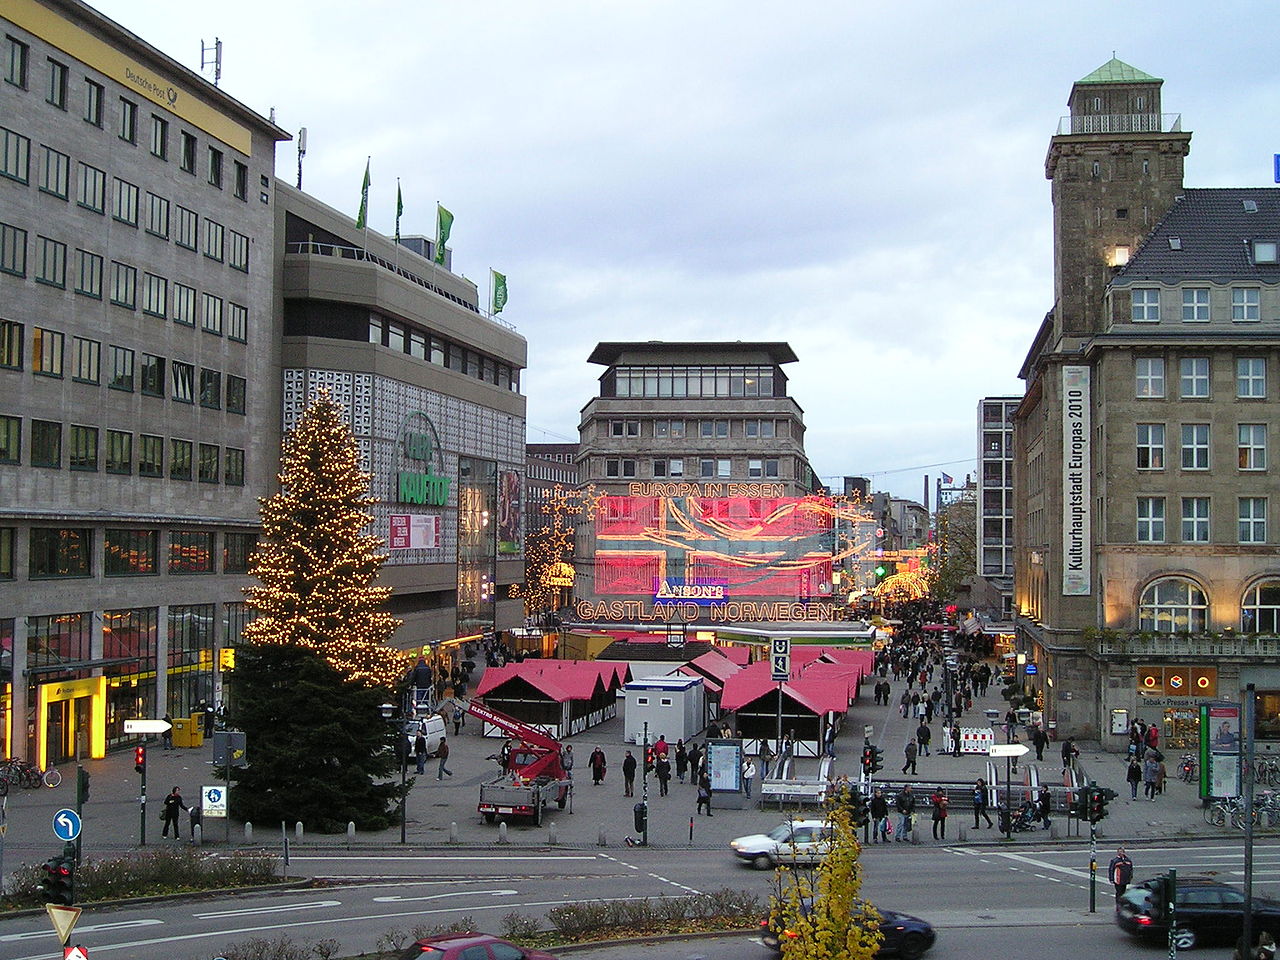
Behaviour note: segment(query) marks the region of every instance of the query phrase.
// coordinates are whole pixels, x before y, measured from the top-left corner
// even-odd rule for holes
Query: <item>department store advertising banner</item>
[[[408,514],[391,514],[389,518],[389,527],[388,546],[390,550],[437,548],[442,547],[442,519],[440,515]]]
[[[1091,461],[1090,380],[1091,368],[1087,366],[1064,366],[1062,390],[1063,457],[1063,566],[1062,595],[1067,596],[1082,596],[1091,594],[1091,496],[1090,483]]]

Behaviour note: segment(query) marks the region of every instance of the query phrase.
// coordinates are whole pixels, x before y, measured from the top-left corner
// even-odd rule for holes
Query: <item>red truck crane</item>
[[[558,809],[564,809],[571,799],[573,782],[561,763],[561,744],[557,739],[527,724],[473,699],[467,703],[466,709],[473,716],[496,727],[519,742],[510,752],[503,773],[496,778],[481,784],[478,811],[491,824],[500,816],[532,819],[535,824],[541,824],[544,808],[548,800],[554,800]]]

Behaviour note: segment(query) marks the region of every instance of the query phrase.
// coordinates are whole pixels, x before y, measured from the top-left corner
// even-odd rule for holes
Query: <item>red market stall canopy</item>
[[[566,737],[581,732],[616,715],[617,692],[631,678],[627,663],[606,661],[527,660],[486,669],[476,690],[476,696],[483,698],[486,704],[557,737]],[[485,729],[486,735],[501,735],[501,731]]]

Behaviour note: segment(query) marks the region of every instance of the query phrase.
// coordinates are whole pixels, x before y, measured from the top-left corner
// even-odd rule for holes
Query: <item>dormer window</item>
[[[1277,243],[1274,241],[1261,241],[1255,240],[1253,243],[1253,257],[1254,263],[1259,264],[1268,263],[1273,264],[1277,262]]]
[[[1256,213],[1258,209],[1256,201],[1250,199],[1246,199],[1241,201],[1245,213],[1250,214]]]
[[[1178,251],[1182,249],[1182,242],[1180,237],[1169,237],[1168,240],[1169,247],[1171,250]]]

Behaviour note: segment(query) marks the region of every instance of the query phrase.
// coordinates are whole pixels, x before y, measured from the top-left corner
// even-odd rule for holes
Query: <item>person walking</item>
[[[772,747],[767,739],[761,738],[760,745],[761,774],[763,779],[769,779],[771,772],[774,753]]]
[[[455,736],[459,736],[461,728],[465,715],[461,706],[455,702],[452,713],[452,721],[454,728]]]
[[[1036,751],[1036,757],[1037,761],[1043,761],[1043,755],[1044,749],[1048,742],[1048,736],[1040,725],[1036,723],[1031,732],[1031,736],[1034,747]]]
[[[912,821],[915,808],[916,799],[911,785],[907,783],[896,799],[895,808],[899,816],[898,835],[894,841],[910,842],[911,836]]]
[[[951,736],[952,752],[955,757],[961,756],[961,741],[962,735],[961,728],[958,722],[953,722],[951,729]]]
[[[1063,769],[1064,774],[1074,767],[1075,761],[1079,755],[1079,750],[1075,745],[1073,739],[1067,738],[1063,743],[1061,750]]]
[[[922,722],[917,728],[916,733],[916,738],[919,745],[919,754],[925,756],[930,756],[929,746],[931,741],[931,731],[926,722]]]
[[[1143,772],[1144,794],[1150,801],[1154,803],[1159,773],[1159,762],[1152,756],[1148,755],[1143,764]]]
[[[676,776],[680,783],[684,783],[686,774],[688,769],[688,752],[684,744],[683,739],[679,739],[675,751],[675,768]]]
[[[413,752],[416,763],[416,773],[422,776],[425,772],[425,764],[428,752],[427,745],[427,741],[423,733],[419,730],[414,739]]]
[[[1134,863],[1128,856],[1124,847],[1118,847],[1116,856],[1111,859],[1108,868],[1108,876],[1115,888],[1115,899],[1118,901],[1125,891],[1132,878]]]
[[[752,799],[752,785],[757,774],[756,764],[752,758],[748,757],[744,763],[742,769],[742,774],[746,799]]]
[[[905,762],[901,773],[906,774],[909,768],[913,776],[917,775],[916,767],[918,750],[915,738],[907,741],[904,750]]]
[[[911,703],[911,697],[909,689],[904,690],[899,700],[899,711],[904,720],[907,716]]]
[[[688,758],[690,782],[696,785],[697,780],[701,773],[701,765],[702,755],[700,746],[696,742],[691,744],[688,750]]]
[[[1049,830],[1051,825],[1052,801],[1052,794],[1047,784],[1041,786],[1037,799],[1037,803],[1038,813],[1042,821],[1043,829]]]
[[[659,796],[668,796],[669,782],[671,778],[672,770],[672,765],[666,753],[657,756],[655,763],[655,775],[659,783]]]
[[[872,822],[872,832],[873,842],[889,842],[888,834],[889,824],[889,809],[887,800],[884,796],[882,788],[876,787],[869,804],[869,812]]]
[[[162,746],[164,750],[169,751],[173,750],[172,729],[172,717],[167,711],[162,720],[171,725],[162,734]]]
[[[605,778],[607,767],[607,760],[605,755],[601,748],[597,746],[589,757],[589,763],[592,773],[593,785],[600,785]]]
[[[174,832],[174,839],[180,839],[179,824],[180,812],[189,809],[182,797],[178,786],[174,786],[170,794],[165,797],[162,808],[163,818],[163,825],[162,836],[167,837],[171,825]]]
[[[442,780],[445,775],[452,777],[453,773],[447,769],[447,761],[449,754],[449,747],[446,739],[442,737],[436,755],[438,759],[438,765],[437,780]]]
[[[572,745],[565,745],[561,754],[561,766],[565,773],[566,779],[572,780],[573,776],[572,772],[574,765],[574,758]]]
[[[931,797],[933,829],[933,840],[945,839],[945,830],[948,813],[948,798],[943,787],[938,787]]]
[[[1131,756],[1128,762],[1128,766],[1126,774],[1126,779],[1129,784],[1131,791],[1131,800],[1136,800],[1138,797],[1138,789],[1143,777],[1143,769],[1136,756]]]
[[[624,778],[624,796],[631,797],[634,795],[634,783],[637,766],[637,762],[631,751],[627,749],[622,764],[622,770]]]
[[[702,813],[704,806],[707,817],[712,817],[711,804],[711,786],[709,778],[704,774],[698,778],[697,789],[697,813]]]
[[[993,828],[993,823],[987,811],[989,806],[988,788],[984,778],[978,778],[975,783],[973,796],[974,830],[979,829],[979,817],[985,818],[987,828]]]

